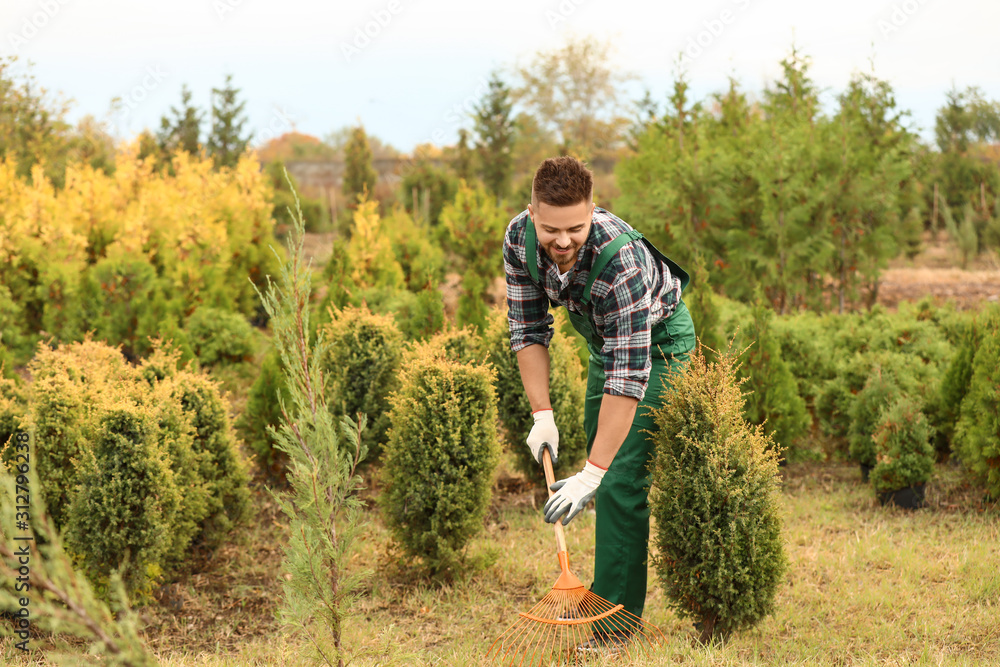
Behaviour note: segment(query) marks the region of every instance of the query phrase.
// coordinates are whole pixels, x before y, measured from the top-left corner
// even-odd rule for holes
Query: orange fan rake
[[[648,653],[649,647],[664,641],[664,635],[657,627],[628,612],[621,604],[613,604],[586,589],[578,577],[570,571],[568,554],[561,518],[554,526],[559,551],[557,555],[561,573],[552,589],[530,611],[519,613],[519,619],[494,642],[487,654],[494,664],[513,665],[524,667],[567,664],[594,654],[584,648],[599,652],[604,643],[608,649],[617,648],[619,658],[631,659]],[[548,448],[543,448],[543,465],[547,484],[550,488],[555,481]]]

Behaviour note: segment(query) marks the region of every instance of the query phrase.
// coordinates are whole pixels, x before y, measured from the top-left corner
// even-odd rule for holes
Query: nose
[[[571,242],[570,239],[570,235],[566,232],[561,232],[557,234],[556,241],[557,245],[561,248],[568,248]]]

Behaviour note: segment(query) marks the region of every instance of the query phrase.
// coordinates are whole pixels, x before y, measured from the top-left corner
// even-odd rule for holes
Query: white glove
[[[555,523],[563,513],[567,514],[562,523],[566,525],[585,507],[594,496],[602,480],[606,470],[594,465],[588,460],[581,472],[569,478],[558,481],[551,485],[550,490],[558,492],[549,498],[543,509],[546,522]]]
[[[548,444],[553,465],[557,462],[559,434],[554,419],[552,409],[537,411],[533,413],[534,423],[526,441],[536,461],[541,465],[542,446]]]

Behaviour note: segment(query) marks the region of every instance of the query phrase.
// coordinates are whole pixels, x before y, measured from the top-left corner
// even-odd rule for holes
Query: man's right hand
[[[537,411],[533,413],[534,423],[526,441],[536,461],[541,464],[542,445],[548,445],[553,464],[557,462],[559,436],[551,408]]]

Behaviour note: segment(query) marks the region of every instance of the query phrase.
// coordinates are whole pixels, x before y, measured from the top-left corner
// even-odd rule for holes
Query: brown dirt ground
[[[987,303],[1000,301],[1000,261],[995,253],[989,252],[972,261],[966,269],[958,268],[961,259],[943,234],[935,236],[927,232],[924,239],[924,250],[912,260],[900,259],[894,260],[883,274],[880,282],[878,302],[892,310],[902,301],[918,301],[929,295],[937,306],[950,301],[962,310],[979,308]]]

